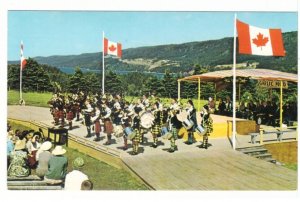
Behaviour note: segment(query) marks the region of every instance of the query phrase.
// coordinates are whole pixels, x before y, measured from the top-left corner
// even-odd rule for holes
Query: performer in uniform
[[[72,109],[73,104],[74,106],[73,102],[70,97],[68,98],[66,98],[65,103],[66,114],[66,118],[68,121],[69,126],[69,130],[72,130],[72,121],[74,117],[74,115]]]
[[[209,106],[208,105],[204,105],[200,114],[202,118],[201,122],[201,126],[207,130],[203,136],[203,142],[200,146],[200,148],[204,148],[207,149],[208,147],[208,137],[213,131],[213,121],[211,117],[210,116]]]
[[[96,138],[93,140],[97,142],[100,141],[100,137],[101,127],[100,122],[101,114],[99,105],[96,105],[95,110],[95,116],[92,117],[91,120],[94,124],[95,128],[95,130]]]
[[[113,131],[113,125],[110,118],[111,113],[111,109],[108,106],[106,102],[105,101],[102,105],[103,110],[103,114],[102,116],[104,124],[104,131],[107,135],[107,141],[103,144],[106,145],[110,145],[111,143],[111,135]]]
[[[185,143],[189,145],[194,143],[194,138],[193,134],[197,125],[196,110],[195,108],[192,100],[188,100],[187,106],[188,106],[187,110],[188,114],[188,120],[192,121],[194,123],[192,127],[188,130],[188,141]]]
[[[151,132],[153,137],[153,145],[152,143],[151,147],[155,148],[159,145],[157,145],[158,139],[158,135],[159,135],[161,130],[160,126],[161,122],[160,120],[161,116],[160,118],[161,111],[158,110],[159,104],[160,103],[156,102],[151,106],[153,107],[153,111],[152,112],[154,116],[154,121],[153,123]]]
[[[179,109],[180,109],[178,105],[172,105],[169,112],[170,114],[170,116],[168,120],[169,129],[172,135],[170,139],[171,146],[168,152],[172,153],[173,152],[178,149],[176,145],[175,142],[178,138],[178,132],[179,130],[182,126],[182,124],[178,119],[176,115],[179,113]]]
[[[133,124],[132,127],[136,134],[136,135],[133,139],[133,150],[132,155],[136,155],[138,154],[138,150],[141,136],[140,125],[140,119],[139,114],[141,110],[139,107],[135,107],[137,108],[134,108],[134,113],[133,122],[132,120]]]
[[[83,110],[84,116],[85,124],[87,128],[87,135],[85,137],[87,138],[92,137],[91,130],[91,114],[93,111],[93,109],[88,99],[87,101],[86,99],[85,104],[85,110]]]

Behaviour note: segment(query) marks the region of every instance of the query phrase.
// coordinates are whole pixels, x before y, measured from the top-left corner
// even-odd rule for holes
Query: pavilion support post
[[[200,84],[201,82],[200,78],[198,78],[198,110],[200,110],[200,96],[201,88]]]
[[[239,81],[238,86],[238,92],[239,90],[238,95],[238,108],[240,106],[240,102],[241,88],[241,84]]]
[[[282,105],[283,103],[283,96],[282,98],[283,94],[283,82],[284,81],[280,80],[280,129],[282,130],[283,115]]]
[[[181,89],[180,81],[178,79],[178,103],[180,100],[180,96],[181,94],[180,95],[181,91],[180,93]]]
[[[216,93],[217,95],[217,85],[218,84],[214,83],[215,85],[215,89],[214,98],[215,104],[217,100]]]

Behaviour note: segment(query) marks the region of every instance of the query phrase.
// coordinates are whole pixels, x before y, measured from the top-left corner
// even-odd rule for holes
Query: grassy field
[[[45,93],[29,92],[25,93],[23,92],[22,96],[25,101],[25,103],[26,105],[44,107],[48,107],[48,106],[47,102],[51,99],[52,95],[52,93]],[[19,96],[19,91],[10,90],[7,94],[7,101],[8,105],[17,105],[19,104],[19,100],[20,94]]]
[[[23,99],[25,100],[25,104],[31,106],[44,107],[48,107],[48,106],[47,102],[51,99],[52,95],[52,93],[48,93],[26,92],[28,93],[23,93]],[[19,91],[11,90],[7,92],[7,104],[10,105],[17,105],[19,104],[20,96]],[[166,106],[170,105],[171,98],[161,98],[161,100]],[[137,100],[137,97],[127,96],[124,98],[129,102]],[[198,100],[196,99],[192,99],[197,110],[199,110],[198,107]],[[201,100],[200,103],[200,108],[205,104],[207,104],[207,100]],[[181,99],[181,101],[180,101],[183,105],[184,106],[187,102],[188,99]]]
[[[47,107],[49,107],[48,106],[47,102],[51,99],[52,95],[52,93],[47,92],[47,93],[27,92],[28,93],[23,93],[23,98],[25,101],[26,105],[32,106]],[[18,105],[19,103],[19,91],[11,90],[9,91],[8,92],[8,105]],[[137,97],[127,96],[125,99],[130,102],[137,99]],[[161,98],[161,100],[163,103],[170,104],[170,99],[168,98]],[[199,110],[198,105],[198,101],[197,99],[193,99],[193,102],[198,111]],[[200,103],[200,108],[205,104],[208,102],[205,100],[201,100]],[[184,106],[186,102],[187,104],[187,99],[181,99],[181,102]]]
[[[297,171],[297,163],[292,163],[290,164],[284,164],[284,167],[289,168],[289,169]]]
[[[128,173],[124,170],[118,169],[98,160],[91,157],[82,153],[77,150],[66,147],[65,148],[67,151],[66,155],[69,161],[68,168],[68,172],[73,171],[72,164],[73,160],[77,157],[82,157],[85,161],[85,165],[82,169],[82,172],[86,174],[93,183],[94,187],[94,190],[148,190],[148,188],[142,184]],[[10,123],[13,129],[26,130],[30,130],[30,128],[18,124]]]

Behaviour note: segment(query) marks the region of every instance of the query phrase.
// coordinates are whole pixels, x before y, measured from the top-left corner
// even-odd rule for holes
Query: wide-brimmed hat
[[[52,152],[53,155],[62,155],[66,153],[66,150],[61,147],[63,146],[56,146],[54,150]]]
[[[25,149],[26,145],[26,142],[22,140],[17,140],[15,144],[15,148],[13,149],[18,150],[20,150]]]
[[[53,144],[49,141],[46,141],[41,145],[40,149],[43,151],[47,151],[51,149],[52,145]]]
[[[74,168],[79,168],[83,167],[85,163],[83,159],[84,158],[78,157],[75,159],[74,159],[73,163],[72,163]]]

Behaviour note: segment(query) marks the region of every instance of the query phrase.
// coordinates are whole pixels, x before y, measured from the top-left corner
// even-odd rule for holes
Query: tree
[[[87,91],[86,86],[83,79],[83,74],[80,68],[81,67],[76,67],[75,70],[74,74],[69,78],[68,90],[71,92],[83,91]]]

